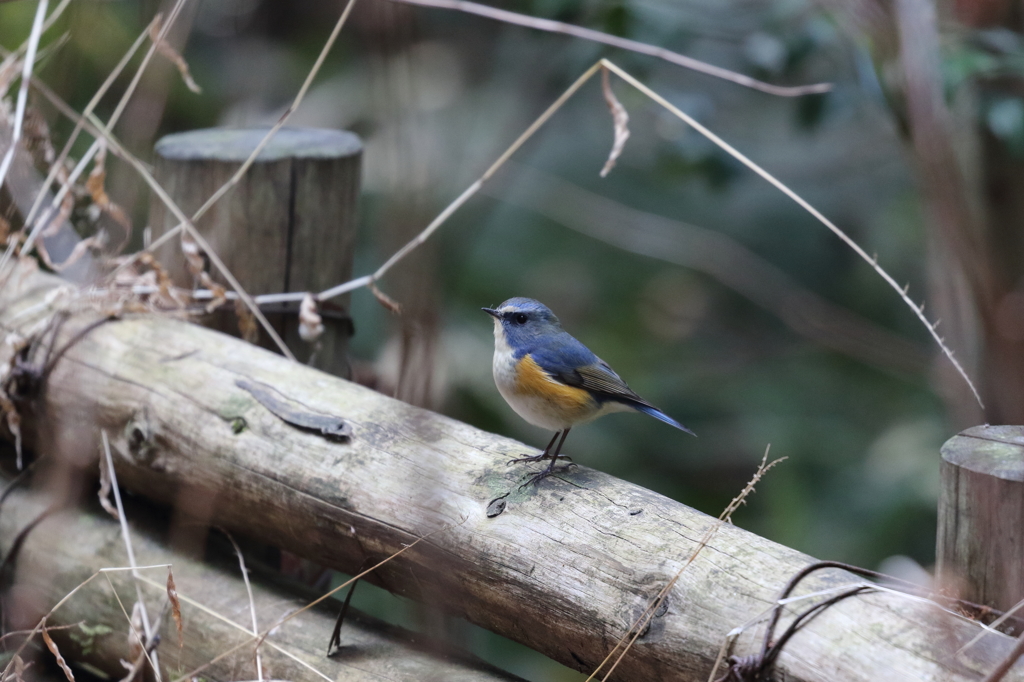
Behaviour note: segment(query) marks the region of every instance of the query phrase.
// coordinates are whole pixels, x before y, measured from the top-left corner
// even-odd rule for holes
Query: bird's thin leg
[[[576,466],[572,463],[556,469],[555,465],[559,456],[560,451],[570,429],[566,428],[561,434],[561,438],[551,458],[551,462],[547,468],[541,472],[535,475],[519,488],[525,487],[531,484],[536,484],[545,478],[555,473],[559,473],[566,470],[571,466]]]
[[[534,462],[541,461],[547,458],[556,440],[563,431],[556,431],[551,440],[546,447],[542,454],[513,459],[508,461],[507,465],[524,462]],[[559,456],[564,459],[572,459],[567,456]]]

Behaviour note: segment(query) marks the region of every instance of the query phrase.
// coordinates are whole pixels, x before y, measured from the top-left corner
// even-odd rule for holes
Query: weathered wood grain
[[[512,682],[519,679],[446,648],[432,656],[430,642],[354,613],[342,629],[341,650],[331,658],[324,656],[336,613],[318,605],[276,628],[260,648],[265,678],[301,682],[326,679],[359,682],[405,681]],[[140,566],[171,563],[183,620],[181,648],[172,614],[167,611],[160,629],[163,680],[171,680],[203,665],[250,638],[251,619],[248,595],[236,564],[231,572],[186,558],[163,547],[150,531],[132,530],[134,552]],[[6,603],[9,618],[12,603],[46,611],[99,569],[129,565],[119,525],[110,518],[78,511],[69,511],[47,518],[29,533],[16,558],[15,601]],[[128,572],[118,572],[99,577],[79,591],[47,621],[51,626],[83,622],[86,626],[53,633],[65,658],[93,665],[118,680],[125,675],[119,659],[130,659],[127,644],[129,625],[111,590],[112,585],[129,611],[136,597]],[[0,549],[6,557],[16,536],[48,506],[42,495],[16,491],[5,501],[0,514]],[[261,631],[311,601],[278,588],[268,587],[253,579],[253,598]],[[238,680],[257,679],[251,643],[203,671],[203,679]],[[145,583],[143,593],[150,614],[159,614],[166,599],[166,569],[141,570],[141,575],[157,584]],[[40,615],[34,612],[26,627],[32,628]],[[0,478],[0,487],[9,482]]]
[[[244,288],[252,294],[323,290],[351,278],[361,164],[362,144],[355,134],[334,129],[283,128],[274,136],[236,187],[199,220],[196,225]],[[269,130],[264,128],[212,128],[168,135],[156,143],[156,177],[185,212],[192,215],[241,166]],[[325,328],[313,366],[340,376],[348,376],[347,343],[351,328],[350,320],[332,317],[330,308],[323,311]],[[311,345],[299,339],[295,305],[290,316],[272,315],[272,319],[295,356],[303,360],[310,355]],[[185,286],[193,285],[176,239],[157,252],[175,280]],[[178,223],[160,202],[153,203],[151,221],[156,237]],[[347,309],[348,296],[336,301]]]
[[[381,571],[378,582],[394,592],[432,603],[581,670],[591,670],[687,559],[714,520],[675,501],[582,466],[525,491],[517,488],[531,467],[505,465],[527,449],[522,444],[397,401],[214,332],[167,319],[141,318],[104,323],[71,348],[54,370],[29,434],[55,451],[90,449],[98,426],[112,432],[118,476],[132,491],[172,503],[184,488],[210,491],[215,522],[350,573],[368,558],[381,559],[419,536],[434,534]],[[990,634],[956,661],[952,654],[979,629],[931,606],[884,592],[842,601],[793,638],[778,662],[790,681],[971,680],[992,668],[1011,645],[1010,638]],[[662,613],[617,669],[614,680],[706,680],[726,634],[763,614],[789,577],[812,560],[807,556],[734,527],[724,526],[680,577]],[[344,419],[352,430],[351,440],[340,443],[285,423],[235,382],[266,384],[292,405]],[[17,278],[25,294],[10,286],[0,291],[0,328],[30,326],[45,292],[37,275]],[[855,582],[849,574],[831,570],[806,581],[807,593]],[[758,649],[760,630],[755,624],[739,638],[734,653],[749,654]],[[64,338],[81,323],[65,324]]]
[[[1024,426],[979,426],[968,429],[946,442],[942,449],[941,483],[938,513],[937,559],[939,580],[960,587],[965,598],[1006,610],[1024,598]]]

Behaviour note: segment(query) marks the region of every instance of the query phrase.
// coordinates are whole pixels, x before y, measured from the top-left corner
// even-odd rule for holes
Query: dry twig
[[[1011,651],[1003,661],[984,678],[983,682],[999,682],[1024,653],[1024,633],[1017,640],[1015,645]]]
[[[155,48],[162,55],[170,61],[177,68],[184,83],[193,93],[200,94],[202,91],[192,78],[188,64],[179,52],[174,49],[166,40],[166,32],[161,31],[158,23],[153,23],[150,28],[150,35]]]
[[[43,30],[43,24],[49,0],[39,0],[30,35],[22,69],[21,80],[16,105],[13,132],[10,145],[0,163],[0,187],[2,187],[8,171],[13,160],[16,149],[21,139],[24,120],[28,89],[39,43]]]
[[[100,430],[105,459],[108,469],[122,533],[136,591],[145,638],[144,650],[153,641],[155,631],[152,625],[145,605],[139,580],[140,576],[137,571],[137,565],[131,541],[130,533],[125,515],[117,482],[116,471],[114,467],[108,436],[104,428]],[[151,662],[157,682],[161,682],[161,677],[158,660],[157,652],[153,651],[151,655]]]
[[[927,329],[942,351],[968,385],[979,405],[984,407],[981,397],[976,387],[951,350],[937,332],[935,327],[924,314],[924,304],[918,305],[907,295],[906,290],[897,283],[888,272],[878,265],[877,259],[870,256],[848,235],[809,203],[790,188],[690,116],[673,105],[654,91],[608,60],[600,60],[604,65],[640,91],[685,122],[734,158],[763,178],[809,213],[838,237],[873,269],[900,297],[910,308]]]
[[[903,375],[921,373],[929,365],[929,356],[925,348],[832,302],[803,286],[782,270],[725,234],[630,207],[545,172],[510,162],[516,166],[514,178],[483,189],[488,196],[532,210],[570,229],[628,252],[674,264],[705,274],[777,317],[797,334],[811,341],[874,366]]]
[[[924,306],[916,304],[907,294],[907,289],[899,286],[890,275],[849,236],[809,203],[786,185],[693,118],[673,105],[656,92],[607,59],[601,59],[580,76],[488,169],[483,175],[465,190],[416,236],[372,274],[363,276],[335,286],[317,294],[318,300],[326,300],[375,283],[395,264],[427,240],[454,212],[479,191],[483,184],[587,81],[601,68],[608,69],[689,125],[707,139],[761,177],[804,209],[837,236],[872,268],[902,299],[925,326],[944,354],[967,384],[979,405],[983,405],[979,392],[966,372],[924,313]],[[301,300],[305,293],[267,295],[260,298],[267,303]]]
[[[828,92],[833,86],[827,83],[788,87],[774,85],[655,46],[567,23],[520,14],[464,0],[392,0],[400,3],[428,7],[454,10],[543,31],[560,33],[659,58],[682,67],[729,81],[739,85],[775,95],[789,97]]]
[[[753,492],[756,485],[769,470],[786,459],[785,457],[767,462],[770,444],[766,449],[761,462],[752,478],[735,498],[730,502],[717,519],[706,531],[697,546],[679,570],[618,641],[606,657],[589,676],[585,682],[591,682],[628,639],[629,640],[603,678],[601,682],[607,682],[616,668],[623,659],[638,637],[643,633],[646,626],[655,615],[682,574],[711,540],[721,526],[731,522],[732,515],[738,508],[746,503],[746,498]]]
[[[255,601],[248,573],[242,552],[232,535],[225,528],[219,529],[225,534],[232,545],[238,559],[240,571],[242,575],[248,598],[252,623],[252,629],[251,633],[255,636],[259,636],[259,631],[256,612]],[[258,641],[253,651],[256,669],[259,682],[263,682],[263,673],[262,660],[259,651],[259,643]]]
[[[282,617],[258,635],[241,642],[227,650],[205,664],[171,681],[172,682],[187,682],[192,678],[200,674],[209,667],[243,647],[256,642],[257,646],[265,640],[269,634],[285,623],[320,603],[346,587],[350,584],[391,561],[415,546],[422,541],[441,531],[447,530],[447,525],[418,538],[373,566],[358,574],[301,608],[289,613]]]
[[[80,118],[75,122],[75,126],[57,158],[51,163],[50,170],[28,213],[24,218],[25,227],[31,226],[52,182],[61,174],[66,174],[65,161],[85,122],[85,118]],[[88,162],[98,150],[98,146],[89,150],[78,163],[72,174],[62,178],[62,187],[55,196],[47,213],[40,217],[37,227],[33,227],[28,238],[22,248],[22,254],[28,254],[38,231],[45,229],[48,223],[53,222],[49,216],[69,192],[71,183],[83,172]],[[87,104],[83,112],[83,116],[88,116],[98,104],[146,38],[149,30],[148,26],[138,37]],[[128,97],[133,90],[130,86],[124,97]],[[150,26],[154,25],[161,15],[156,16]],[[115,124],[116,120],[112,115],[110,122]],[[32,81],[38,89],[39,81]],[[5,259],[9,257],[5,252]]]

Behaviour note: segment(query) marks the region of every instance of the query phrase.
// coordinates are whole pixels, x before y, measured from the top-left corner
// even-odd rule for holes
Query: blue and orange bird
[[[541,455],[516,459],[508,463],[551,460],[549,466],[524,484],[537,483],[553,473],[563,444],[570,429],[612,412],[631,411],[642,412],[692,435],[691,431],[636,394],[611,368],[578,340],[563,330],[558,319],[548,307],[533,299],[515,296],[494,309],[481,308],[494,318],[495,349],[493,359],[493,376],[499,392],[514,411],[531,424],[556,432]]]

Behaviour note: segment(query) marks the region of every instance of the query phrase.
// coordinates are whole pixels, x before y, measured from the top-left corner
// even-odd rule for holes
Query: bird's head
[[[496,340],[505,342],[514,350],[532,341],[550,334],[560,333],[562,329],[559,320],[545,305],[533,299],[521,297],[515,297],[505,301],[497,309],[481,308],[494,318],[494,331]]]

